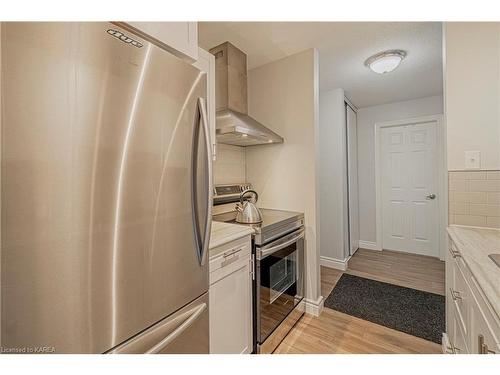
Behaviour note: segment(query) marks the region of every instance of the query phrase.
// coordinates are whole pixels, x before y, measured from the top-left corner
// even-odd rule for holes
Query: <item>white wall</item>
[[[481,169],[500,169],[500,23],[444,23],[445,63],[444,77],[445,85],[445,109],[447,129],[448,170],[463,170],[465,166],[465,158],[464,151],[481,151]]]
[[[347,192],[346,171],[347,167],[346,152],[346,128],[344,92],[341,88],[336,90],[324,91],[320,92],[319,159],[319,179],[320,183],[319,190],[320,231],[321,235],[320,241],[321,247],[320,251],[322,259],[327,262],[344,262],[348,254],[347,221]]]
[[[442,96],[433,96],[424,98],[369,107],[362,108],[358,109],[357,123],[358,145],[358,179],[359,201],[359,218],[360,240],[376,243],[376,204],[375,181],[375,136],[374,127],[377,122],[391,121],[422,116],[439,114],[443,114],[443,101]]]
[[[213,163],[213,184],[234,184],[247,182],[246,179],[246,153],[244,147],[229,145],[218,143],[217,148],[216,160]]]
[[[304,212],[306,229],[306,298],[315,301],[320,297],[319,254],[316,202],[316,147],[318,122],[317,109],[318,91],[317,62],[318,56],[315,50],[311,49],[248,71],[248,82],[249,114],[284,138],[284,144],[247,147],[246,151],[247,173],[247,180],[253,184],[260,196],[258,206]]]

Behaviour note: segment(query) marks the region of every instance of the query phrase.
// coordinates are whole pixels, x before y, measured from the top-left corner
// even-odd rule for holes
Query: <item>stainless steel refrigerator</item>
[[[209,353],[208,306],[208,265],[206,260],[211,220],[211,183],[209,134],[205,107],[207,75],[157,46],[158,42],[145,40],[112,23],[2,23],[1,38],[1,345],[3,352],[110,353]]]

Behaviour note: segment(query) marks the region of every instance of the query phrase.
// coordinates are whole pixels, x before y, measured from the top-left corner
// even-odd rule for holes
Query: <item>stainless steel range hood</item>
[[[283,138],[260,123],[247,114],[247,73],[246,54],[227,41],[224,43],[211,49],[210,52],[215,55],[216,61],[216,105],[217,109],[216,118],[216,136],[219,143],[241,146],[249,146],[276,143],[283,143]]]

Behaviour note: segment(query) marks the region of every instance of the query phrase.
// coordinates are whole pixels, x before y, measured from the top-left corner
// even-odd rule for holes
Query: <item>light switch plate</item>
[[[480,169],[480,151],[465,151],[465,168],[468,169]]]

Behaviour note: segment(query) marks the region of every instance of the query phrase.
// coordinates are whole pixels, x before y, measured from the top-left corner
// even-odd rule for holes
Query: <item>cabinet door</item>
[[[498,321],[493,314],[483,299],[482,293],[479,289],[474,279],[471,279],[471,286],[474,303],[471,304],[470,315],[471,328],[470,331],[470,342],[471,352],[477,354],[500,354],[500,333]]]
[[[197,22],[128,22],[125,24],[120,23],[120,25],[140,34],[144,37],[147,36],[151,37],[162,43],[164,48],[168,49],[172,53],[182,58],[195,62],[198,58],[198,41]]]
[[[233,268],[231,272],[210,286],[209,294],[210,306],[210,352],[218,354],[231,354],[250,353],[252,349],[252,299],[251,278],[250,257],[248,256],[237,262],[238,266]]]
[[[468,354],[469,352],[467,345],[467,341],[466,337],[462,331],[461,326],[460,319],[457,315],[455,311],[452,311],[451,315],[448,317],[450,321],[448,322],[449,326],[448,336],[449,336],[450,343],[452,347],[452,351],[456,354]]]
[[[471,308],[471,340],[470,344],[473,354],[495,354],[499,353],[498,346],[496,342],[495,337],[492,332],[492,330],[488,323],[485,319],[478,305],[474,303]]]
[[[215,96],[216,98],[215,89],[215,56],[203,49],[199,48],[198,55],[198,60],[192,64],[202,71],[207,73],[207,103],[208,119],[210,128],[210,132],[212,148],[212,160],[215,161],[216,159],[216,109]]]
[[[451,291],[453,287],[453,268],[454,260],[451,253],[451,246],[452,240],[448,237],[448,247],[449,251],[446,253],[445,268],[446,266],[445,273],[445,286],[446,294],[445,292],[446,302],[446,329],[451,341],[452,334],[451,329],[452,315],[454,307],[453,304],[453,300],[451,296]]]

